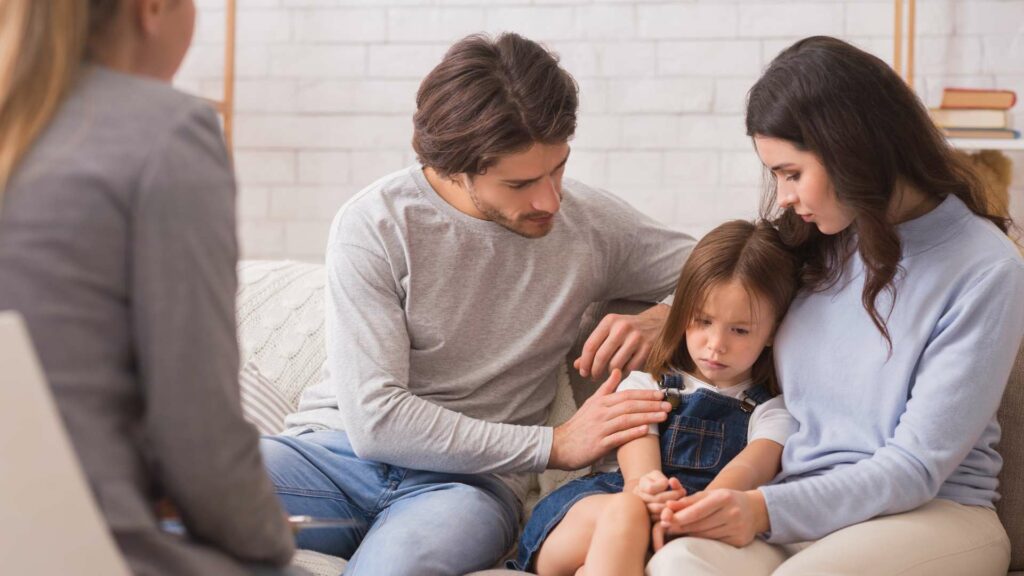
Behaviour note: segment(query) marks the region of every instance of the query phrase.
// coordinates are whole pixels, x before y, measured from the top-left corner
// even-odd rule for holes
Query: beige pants
[[[837,574],[906,575],[949,575],[1006,576],[1010,558],[1010,541],[995,512],[983,507],[965,506],[948,500],[936,499],[915,510],[902,514],[880,517],[839,530],[817,541],[788,545],[772,545],[758,539],[745,548],[736,548],[717,541],[694,538],[679,538],[666,545],[647,565],[647,576],[762,575],[783,576]]]

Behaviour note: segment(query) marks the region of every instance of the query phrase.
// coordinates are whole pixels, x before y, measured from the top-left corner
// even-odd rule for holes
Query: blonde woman
[[[192,0],[0,0],[0,307],[23,313],[63,417],[98,503],[123,554],[136,574],[215,574],[219,576],[268,573],[289,561],[294,547],[280,507],[263,469],[255,430],[242,419],[236,378],[238,365],[234,312],[236,250],[233,176],[215,115],[208,107],[168,86],[191,41],[195,12]],[[189,537],[161,533],[154,509],[165,498],[179,510]]]

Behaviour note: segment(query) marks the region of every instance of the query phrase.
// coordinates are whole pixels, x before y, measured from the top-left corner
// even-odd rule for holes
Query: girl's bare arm
[[[726,488],[738,490],[750,490],[770,482],[779,471],[783,446],[774,441],[766,439],[758,439],[751,442],[731,461],[726,465],[705,490],[712,490],[718,488]]]
[[[661,470],[659,437],[649,434],[643,437],[633,440],[620,447],[617,453],[618,462],[625,481],[625,491],[632,490],[637,484],[642,476],[653,470]]]

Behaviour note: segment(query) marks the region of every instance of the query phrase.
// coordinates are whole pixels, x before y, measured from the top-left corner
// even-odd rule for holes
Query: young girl
[[[582,565],[586,574],[642,574],[652,532],[651,523],[662,511],[665,501],[713,487],[752,489],[771,480],[778,471],[782,445],[795,428],[778,393],[770,347],[775,327],[787,309],[798,285],[797,260],[783,245],[776,230],[764,222],[731,221],[715,228],[698,243],[682,270],[671,311],[658,342],[647,363],[647,373],[634,371],[618,389],[662,387],[673,408],[668,419],[648,435],[622,446],[618,452],[619,471],[612,461],[598,463],[593,474],[569,483],[547,496],[536,506],[521,539],[518,557],[509,567],[534,570],[542,576],[579,574]],[[711,530],[708,537],[728,538]]]
[[[1011,544],[994,508],[1002,460],[996,448],[1001,435],[996,413],[1024,332],[1024,262],[1006,232],[1011,223],[987,199],[980,181],[955,155],[912,90],[885,62],[836,38],[814,37],[799,41],[778,55],[748,95],[746,127],[771,178],[764,206],[777,206],[780,235],[806,258],[802,288],[776,334],[774,359],[786,390],[787,408],[800,426],[784,447],[781,472],[772,484],[753,490],[714,489],[667,504],[668,533],[699,536],[700,526],[717,525],[736,534],[742,549],[704,538],[679,537],[665,545],[646,566],[652,575],[698,574],[791,575],[797,574],[1006,575]]]

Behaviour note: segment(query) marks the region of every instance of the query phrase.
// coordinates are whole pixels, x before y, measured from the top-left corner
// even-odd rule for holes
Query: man
[[[611,367],[617,370],[571,420],[554,429],[542,426],[555,394],[558,367],[575,339],[583,311],[591,302],[622,298],[658,301],[669,293],[694,240],[664,228],[612,195],[563,178],[576,123],[576,83],[540,45],[510,33],[493,39],[473,35],[454,45],[418,89],[413,145],[421,164],[385,177],[359,193],[340,210],[333,223],[327,251],[327,378],[305,394],[288,436],[264,439],[263,451],[278,492],[290,513],[358,519],[359,527],[302,534],[298,545],[351,559],[346,574],[460,574],[494,565],[515,543],[528,475],[549,468],[577,469],[647,431],[647,424],[663,420],[669,407],[658,391],[615,391],[621,371],[641,367],[668,309],[661,304],[638,316],[605,318],[576,364],[583,376],[602,377]]]

